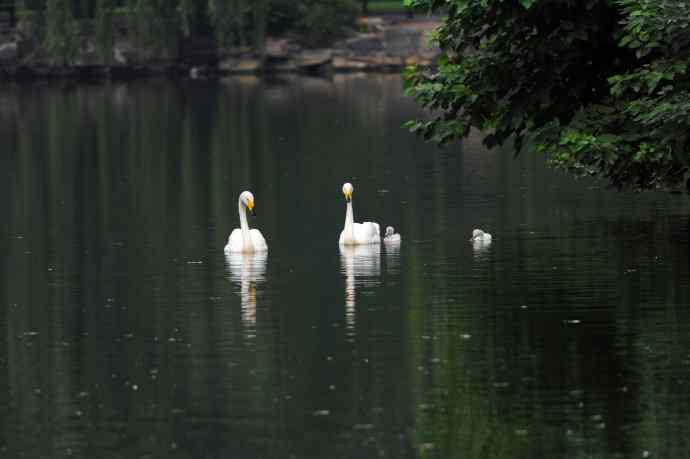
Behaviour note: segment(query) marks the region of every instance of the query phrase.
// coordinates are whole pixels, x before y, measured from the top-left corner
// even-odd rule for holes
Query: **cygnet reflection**
[[[345,291],[346,321],[350,327],[354,326],[355,322],[356,288],[360,286],[364,287],[369,286],[376,286],[380,285],[381,264],[380,260],[381,248],[379,244],[370,244],[368,245],[340,246],[341,262],[341,271],[345,276]]]
[[[487,255],[490,250],[491,244],[492,244],[491,240],[474,239],[470,242],[472,242],[474,258],[482,258]]]
[[[256,322],[257,294],[257,285],[265,281],[265,276],[268,252],[240,253],[226,252],[226,262],[228,266],[230,275],[229,277],[230,281],[238,285],[239,289],[234,291],[241,296],[242,322],[246,325],[254,326]]]
[[[385,270],[387,274],[396,274],[399,270],[400,253],[401,243],[401,239],[400,235],[394,232],[394,227],[388,226],[386,230],[386,235],[383,240],[385,251]]]

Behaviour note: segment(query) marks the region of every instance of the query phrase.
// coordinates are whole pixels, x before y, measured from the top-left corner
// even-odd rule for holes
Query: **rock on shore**
[[[0,77],[21,79],[28,78],[72,77],[83,78],[132,78],[142,76],[166,74],[188,75],[193,78],[201,78],[214,74],[293,73],[325,74],[345,72],[396,72],[411,64],[426,66],[433,65],[440,51],[427,45],[427,34],[440,23],[428,19],[413,21],[390,22],[378,17],[366,17],[359,20],[359,33],[335,44],[330,48],[310,48],[284,38],[267,38],[263,52],[247,49],[218,49],[214,41],[209,39],[182,40],[176,47],[176,55],[165,58],[158,57],[154,60],[147,57],[146,51],[133,46],[122,32],[116,39],[109,65],[102,65],[92,36],[83,37],[79,52],[72,66],[52,66],[30,40],[22,39],[19,32],[0,39]]]

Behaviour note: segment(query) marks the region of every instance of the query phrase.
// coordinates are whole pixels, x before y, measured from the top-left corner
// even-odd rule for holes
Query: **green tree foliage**
[[[690,79],[687,70],[690,54],[690,0],[405,0],[407,4],[429,11],[444,11],[448,16],[433,37],[443,51],[437,70],[430,72],[414,68],[407,69],[406,76],[408,93],[433,112],[433,119],[408,122],[408,126],[428,140],[443,144],[466,136],[472,126],[485,132],[484,143],[490,147],[512,140],[518,153],[525,144],[547,155],[552,164],[576,174],[603,176],[616,186],[640,189],[675,188],[687,183],[690,140]]]
[[[45,14],[45,24],[44,47],[48,54],[52,63],[58,65],[68,65],[73,63],[79,48],[79,30],[78,25],[72,14],[71,7],[69,0],[47,0]]]
[[[147,57],[154,57],[175,52],[179,36],[190,37],[214,34],[221,47],[251,47],[262,50],[267,36],[289,36],[297,39],[307,46],[324,46],[345,35],[353,26],[358,9],[358,0],[25,0],[26,7],[43,13],[38,18],[45,18],[46,48],[54,59],[64,64],[70,64],[77,52],[78,38],[76,16],[79,20],[94,21],[100,55],[104,64],[110,64],[113,43],[113,15],[115,9],[124,7],[129,17],[129,30],[138,48],[146,51]],[[45,27],[38,25],[42,35]]]
[[[193,28],[193,22],[195,18],[196,14],[196,2],[193,0],[179,0],[179,5],[178,3],[177,9],[180,19],[180,24],[182,32],[186,37],[192,34]]]
[[[348,26],[353,24],[359,11],[357,5],[350,0],[303,0],[297,3],[297,27],[303,38],[303,42],[308,45],[313,45],[325,43],[330,43],[344,35]]]
[[[283,35],[291,33],[306,45],[323,46],[344,35],[353,24],[357,13],[357,5],[353,0],[209,0],[208,12],[219,42],[223,47],[232,46],[250,46],[262,48],[266,35]]]
[[[178,34],[178,2],[167,0],[129,0],[128,8],[130,16],[130,28],[139,47],[143,49],[147,49],[152,56],[169,53],[176,48],[176,38]]]
[[[105,65],[110,65],[112,62],[112,53],[114,42],[112,16],[112,7],[111,0],[98,0],[96,6],[95,14],[96,16],[96,41],[101,62]]]
[[[221,47],[225,47],[235,45],[243,46],[247,44],[246,24],[246,19],[250,10],[248,5],[247,0],[209,0],[209,15],[214,28],[217,40]]]

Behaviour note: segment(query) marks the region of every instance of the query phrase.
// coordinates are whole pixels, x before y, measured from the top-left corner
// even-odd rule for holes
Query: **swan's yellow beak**
[[[350,190],[346,190],[343,192],[346,200],[346,202],[350,202],[351,200],[352,195],[352,191]]]
[[[247,201],[247,207],[249,210],[251,215],[254,216],[256,215],[255,206],[254,201],[250,199],[248,200]]]

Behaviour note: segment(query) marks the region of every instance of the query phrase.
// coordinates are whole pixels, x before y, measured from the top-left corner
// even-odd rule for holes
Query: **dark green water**
[[[171,458],[547,458],[690,457],[690,204],[684,195],[617,193],[591,181],[576,181],[545,168],[543,158],[484,150],[476,137],[441,152],[401,130],[401,122],[420,113],[402,94],[398,77],[367,77],[260,81],[253,78],[176,84],[163,81],[101,86],[42,85],[0,88],[0,211],[4,219],[0,229],[0,457]],[[346,211],[340,185],[353,181],[355,218],[394,225],[404,236],[400,251],[340,253],[337,242]],[[271,249],[265,259],[225,259],[223,247],[230,231],[238,226],[237,196],[244,188],[254,191],[259,215],[249,223],[261,229]],[[490,247],[474,247],[467,239],[475,226],[494,233]]]

